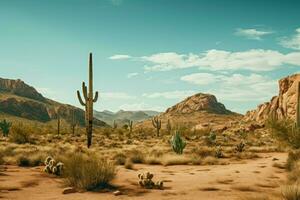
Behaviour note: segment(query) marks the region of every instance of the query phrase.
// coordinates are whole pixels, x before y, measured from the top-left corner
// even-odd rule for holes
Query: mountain
[[[127,111],[121,110],[115,113],[110,111],[105,110],[105,111],[100,112],[98,111],[94,111],[94,117],[105,122],[112,125],[115,120],[117,124],[123,124],[128,123],[129,119],[130,120],[136,123],[150,118],[155,115],[159,114],[159,112],[153,111]]]
[[[11,116],[20,118],[24,118],[30,120],[35,120],[41,122],[48,122],[54,119],[57,119],[58,116],[68,122],[72,122],[73,114],[78,124],[84,125],[85,117],[84,111],[81,109],[70,105],[64,104],[48,99],[44,97],[33,87],[28,85],[20,79],[16,80],[6,79],[0,78],[0,113]],[[93,119],[96,126],[106,126],[106,123],[97,119]]]
[[[174,126],[182,127],[181,126],[192,128],[200,129],[209,125],[211,127],[217,127],[223,125],[232,121],[241,119],[242,115],[238,114],[226,109],[222,103],[218,102],[215,96],[211,94],[198,93],[185,99],[184,100],[169,108],[164,112],[157,116],[162,120],[162,126],[165,126],[169,119]],[[137,127],[152,127],[151,120],[147,120],[137,124]]]
[[[271,116],[278,118],[276,119],[281,119],[286,118],[295,119],[296,117],[297,95],[297,85],[300,80],[300,74],[293,74],[295,75],[288,76],[279,80],[279,94],[276,96],[272,97],[272,99],[268,102],[261,104],[254,110],[248,111],[245,116],[245,120],[247,121],[251,121],[264,122]]]

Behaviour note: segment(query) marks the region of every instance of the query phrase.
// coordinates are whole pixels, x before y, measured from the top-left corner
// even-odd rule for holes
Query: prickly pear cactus
[[[63,170],[64,164],[61,162],[57,162],[50,156],[49,156],[45,159],[44,164],[45,164],[44,171],[45,172],[51,174],[58,175],[56,176],[61,176],[63,172]]]
[[[157,181],[156,183],[152,180],[154,176],[152,173],[148,172],[146,173],[144,173],[138,174],[139,181],[139,185],[144,188],[149,189],[161,189],[162,191],[163,187],[163,181]]]

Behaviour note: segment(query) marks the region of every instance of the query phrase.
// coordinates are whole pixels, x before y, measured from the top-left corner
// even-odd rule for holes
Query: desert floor
[[[80,192],[68,194],[62,194],[64,186],[63,179],[50,176],[42,172],[42,167],[26,168],[9,165],[3,166],[7,169],[0,174],[0,199],[23,200],[52,200],[57,199],[72,200],[87,199],[91,200],[136,199],[145,199],[150,200],[157,199],[170,199],[203,200],[216,199],[220,200],[231,199],[229,200],[252,199],[280,199],[280,185],[286,180],[286,174],[285,170],[273,166],[274,163],[284,164],[287,158],[287,153],[260,153],[260,158],[248,160],[237,161],[228,165],[212,165],[208,166],[182,165],[171,166],[153,165],[135,164],[133,170],[126,169],[122,166],[118,167],[117,175],[112,184],[116,187],[106,191],[84,192]],[[150,171],[155,174],[154,180],[164,180],[165,190],[147,190],[140,188],[137,182],[137,173]],[[117,190],[121,190],[122,195],[116,196],[112,193]]]

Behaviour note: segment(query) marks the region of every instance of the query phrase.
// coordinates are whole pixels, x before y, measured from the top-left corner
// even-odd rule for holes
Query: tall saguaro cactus
[[[157,133],[157,137],[159,137],[159,133],[161,128],[161,119],[160,121],[158,117],[153,117],[152,122],[152,126],[153,124],[154,128],[156,128]]]
[[[82,106],[85,106],[85,119],[87,138],[87,145],[88,149],[91,145],[92,141],[93,115],[93,103],[95,103],[97,101],[98,97],[98,92],[97,90],[94,97],[93,90],[93,70],[92,53],[90,53],[89,56],[89,84],[87,89],[87,87],[84,81],[82,84],[82,90],[83,96],[85,101],[82,100],[81,96],[79,91],[77,91],[77,95],[80,103]]]
[[[130,135],[132,133],[133,121],[130,120],[128,124]]]
[[[296,124],[297,128],[300,128],[300,82],[297,82],[297,94],[296,92],[297,98],[297,100],[296,107],[297,105],[296,110]]]

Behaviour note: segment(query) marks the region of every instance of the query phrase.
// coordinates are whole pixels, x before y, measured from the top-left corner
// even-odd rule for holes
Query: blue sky
[[[94,52],[94,88],[100,92],[100,97],[94,108],[98,110],[144,110],[152,109],[161,111],[195,93],[201,92],[214,94],[229,109],[242,113],[250,109],[254,109],[258,104],[268,100],[278,92],[277,80],[290,74],[297,73],[300,65],[300,1],[260,0],[243,1],[231,0],[222,1],[218,0],[159,0],[47,0],[1,0],[0,8],[0,77],[9,78],[19,78],[38,89],[45,96],[62,102],[79,106],[75,91],[81,88],[81,82],[87,79],[88,52]]]

